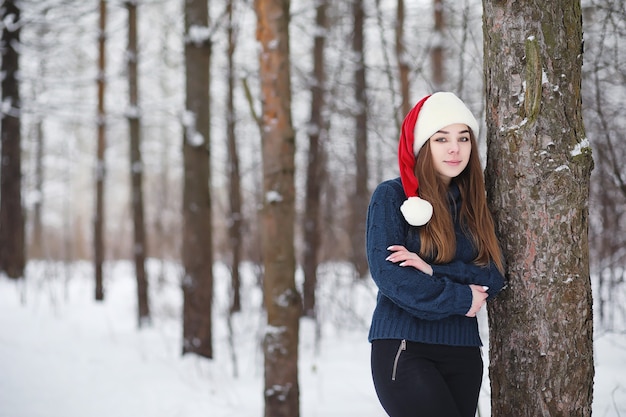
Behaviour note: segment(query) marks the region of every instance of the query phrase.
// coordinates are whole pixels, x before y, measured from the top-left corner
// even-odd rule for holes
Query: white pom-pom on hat
[[[401,205],[400,209],[406,221],[413,226],[423,226],[432,218],[433,208],[429,202],[419,197],[419,181],[414,172],[416,155],[429,138],[444,127],[458,123],[465,124],[472,130],[474,137],[478,136],[478,123],[466,105],[455,94],[448,92],[438,92],[421,99],[409,112],[403,121],[399,144],[398,161],[399,159],[400,176],[407,200]]]
[[[406,221],[413,226],[421,226],[426,224],[431,219],[433,211],[432,205],[427,201],[419,197],[415,196],[409,198],[402,203],[400,209]]]

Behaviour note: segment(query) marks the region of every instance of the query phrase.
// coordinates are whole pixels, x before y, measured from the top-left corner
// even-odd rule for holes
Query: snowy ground
[[[26,281],[19,284],[0,276],[0,417],[251,417],[263,415],[263,357],[259,346],[264,320],[259,308],[261,293],[254,284],[254,270],[245,270],[246,284],[243,293],[244,311],[235,316],[232,323],[233,337],[229,338],[226,314],[227,273],[216,267],[216,297],[214,313],[214,338],[215,360],[211,361],[191,355],[181,356],[179,269],[167,264],[161,279],[156,278],[162,265],[150,262],[152,326],[137,331],[132,264],[121,262],[106,267],[106,302],[94,302],[91,264],[29,264]],[[369,367],[369,345],[366,339],[368,321],[374,302],[375,291],[371,283],[353,283],[348,272],[336,265],[323,271],[320,281],[320,328],[316,329],[312,321],[303,320],[301,325],[300,380],[302,417],[384,417],[371,382]],[[626,335],[605,334],[596,338],[596,375],[593,415],[609,417],[626,415]],[[480,404],[481,416],[489,415],[488,384],[486,380]]]

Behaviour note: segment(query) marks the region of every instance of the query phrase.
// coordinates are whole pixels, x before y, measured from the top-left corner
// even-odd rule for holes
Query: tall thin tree
[[[431,47],[430,56],[431,54],[432,77],[431,79],[434,91],[438,91],[442,89],[446,78],[445,76],[444,41],[444,29],[445,25],[444,14],[444,5],[443,0],[433,0],[434,30],[434,41]]]
[[[39,259],[43,258],[46,247],[44,243],[44,225],[43,221],[44,193],[44,147],[45,143],[44,126],[44,115],[40,112],[36,112],[33,129],[34,143],[34,190],[37,197],[33,203],[32,218],[32,228],[30,242],[28,246],[29,259]],[[46,50],[46,39],[49,39],[49,30],[48,13],[51,7],[49,6],[43,8],[39,13],[40,21],[37,28],[37,36],[36,45],[37,49],[42,55],[38,58],[37,69],[37,79],[32,82],[33,97],[36,101],[39,95],[43,93],[46,89],[45,81],[47,74],[47,62],[44,51]]]
[[[626,245],[626,167],[623,162],[626,157],[626,147],[620,138],[626,125],[620,100],[611,100],[617,93],[623,95],[626,91],[626,85],[623,77],[615,77],[614,74],[626,74],[626,58],[621,52],[626,42],[626,6],[622,1],[610,0],[601,0],[586,4],[583,14],[585,40],[585,65],[583,69],[583,95],[585,126],[588,137],[592,140],[595,163],[591,184],[590,218],[598,220],[590,222],[590,255],[592,275],[596,277],[594,297],[594,312],[597,316],[595,322],[602,330],[619,332],[626,329],[626,321],[619,319],[626,316],[626,288],[626,271],[620,266],[625,264],[626,254],[623,249]]]
[[[262,248],[264,270],[263,289],[267,320],[263,345],[265,377],[265,417],[296,417],[300,416],[298,370],[299,319],[301,314],[301,300],[295,285],[295,255],[294,240],[295,194],[294,174],[295,134],[292,123],[291,109],[290,56],[289,44],[290,4],[288,0],[255,0],[254,5],[257,16],[256,36],[260,46],[260,82],[262,102],[262,138],[263,180]]]
[[[129,123],[130,143],[130,161],[131,199],[133,215],[133,247],[137,288],[137,311],[138,327],[150,322],[150,315],[148,291],[148,279],[145,264],[147,249],[144,214],[143,185],[143,165],[141,153],[141,111],[139,103],[138,68],[137,0],[129,0],[124,3],[128,13],[128,45],[126,54],[129,98],[129,108],[126,115]]]
[[[43,191],[44,181],[44,138],[43,117],[38,115],[33,127],[34,143],[35,141],[34,158],[35,167],[34,170],[34,187],[37,197],[33,204],[31,241],[29,247],[29,259],[40,259],[44,257],[44,225],[42,221],[44,197]]]
[[[19,70],[21,19],[21,2],[17,0],[6,0],[0,8],[0,17],[3,23],[1,57],[1,87],[2,101],[0,129],[1,141],[0,188],[0,272],[4,272],[11,278],[23,278],[26,259],[25,244],[24,217],[22,203],[21,140],[21,108]]]
[[[405,7],[404,0],[397,0],[396,11],[395,43],[396,55],[400,85],[401,105],[400,110],[402,117],[408,113],[411,109],[410,92],[410,79],[409,81],[410,65],[408,59],[404,37]],[[401,124],[398,121],[398,126]]]
[[[368,267],[365,251],[365,234],[366,208],[369,201],[368,180],[369,176],[368,161],[368,105],[365,58],[365,38],[364,34],[365,16],[365,5],[363,0],[353,0],[352,5],[353,17],[352,52],[354,60],[354,84],[355,106],[354,122],[355,126],[354,137],[356,174],[355,179],[355,194],[352,200],[352,226],[351,230],[352,256],[352,262],[359,277],[365,277]]]
[[[95,197],[95,210],[93,223],[94,229],[94,260],[95,282],[95,300],[104,300],[103,274],[104,252],[105,248],[104,235],[105,212],[104,211],[104,188],[106,177],[106,163],[105,159],[106,139],[106,114],[105,99],[106,77],[106,34],[107,12],[107,0],[100,0],[99,5],[98,59],[97,96],[97,140],[95,180],[96,184]]]
[[[172,239],[172,230],[178,229],[176,222],[171,222],[169,214],[174,211],[178,212],[180,208],[176,199],[171,197],[174,189],[179,188],[172,184],[170,173],[173,168],[172,161],[179,156],[172,154],[170,144],[172,140],[171,128],[173,127],[167,118],[161,117],[158,121],[158,139],[161,144],[158,158],[159,162],[158,185],[156,189],[156,203],[161,208],[153,214],[153,238],[149,239],[151,252],[155,258],[159,260],[160,266],[156,281],[158,287],[165,283],[165,278],[167,274],[167,255],[172,254],[172,248],[179,247],[179,240],[183,234],[177,233],[176,239]],[[171,39],[178,36],[178,29],[174,23],[178,21],[178,17],[174,15],[169,15],[160,31],[158,54],[159,63],[156,75],[158,79],[158,91],[160,96],[165,98],[173,96],[177,89],[171,75],[173,65],[172,58],[172,46]],[[169,7],[168,3],[158,3],[159,13],[166,15]]]
[[[183,157],[184,163],[182,259],[185,273],[182,283],[183,293],[183,353],[194,353],[207,358],[213,358],[212,333],[213,263],[212,236],[212,218],[210,184],[210,66],[211,48],[209,25],[208,0],[184,0],[185,28],[185,89],[186,93],[184,119]]]
[[[235,0],[228,0],[227,7],[227,86],[226,110],[227,130],[228,167],[229,177],[229,190],[230,218],[228,222],[231,258],[231,282],[232,294],[230,311],[236,312],[241,310],[241,291],[240,264],[242,257],[242,226],[243,218],[238,148],[236,138],[236,113],[234,99],[236,72],[234,56],[237,42],[237,28],[233,17]]]
[[[592,303],[588,249],[588,208],[589,180],[593,162],[583,126],[581,110],[582,22],[580,0],[544,1],[484,0],[484,64],[486,73],[488,158],[486,174],[489,199],[507,262],[508,287],[489,305],[490,339],[490,368],[493,416],[590,416],[594,373]]]
[[[328,31],[328,21],[327,16],[328,0],[318,0],[316,6],[316,12],[313,53],[313,71],[311,75],[311,110],[308,128],[309,146],[308,153],[304,218],[304,244],[303,267],[304,278],[303,291],[303,313],[309,317],[315,317],[316,305],[315,294],[317,286],[317,269],[319,261],[319,252],[321,241],[321,220],[320,216],[321,206],[321,193],[325,178],[325,140],[327,136],[328,122],[325,117],[326,103],[326,83],[325,52],[326,38]]]

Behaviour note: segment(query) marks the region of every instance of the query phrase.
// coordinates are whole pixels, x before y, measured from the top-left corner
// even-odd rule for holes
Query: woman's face
[[[433,164],[438,174],[446,184],[450,183],[451,179],[457,177],[465,168],[468,164],[472,148],[470,137],[470,131],[467,125],[463,124],[452,124],[441,129],[430,137],[430,149],[433,160]]]

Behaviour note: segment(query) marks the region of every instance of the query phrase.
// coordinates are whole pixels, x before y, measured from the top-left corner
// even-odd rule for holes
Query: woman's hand
[[[472,303],[469,311],[465,315],[468,317],[475,317],[478,312],[484,304],[488,296],[487,291],[489,287],[471,284],[469,286],[472,291]]]
[[[422,259],[415,253],[408,251],[404,246],[400,245],[392,245],[386,249],[392,252],[385,260],[395,263],[401,262],[398,266],[411,266],[421,271],[422,272],[432,276],[433,274],[433,270],[431,266]]]

